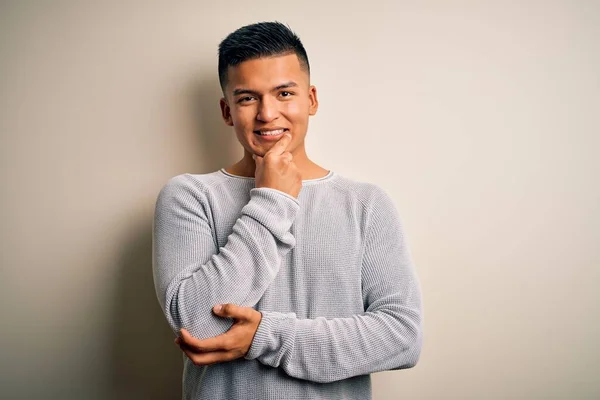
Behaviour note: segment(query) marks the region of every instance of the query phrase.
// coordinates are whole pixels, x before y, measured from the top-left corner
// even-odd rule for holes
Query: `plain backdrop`
[[[419,364],[413,369],[373,374],[375,399],[599,399],[600,327],[600,192],[598,151],[600,147],[600,1],[206,1],[172,2],[15,1],[0,4],[0,169],[1,173],[0,304],[1,319],[0,397],[4,399],[179,399],[182,357],[157,303],[151,275],[151,226],[157,193],[170,177],[186,172],[207,173],[235,162],[242,154],[233,132],[220,120],[216,46],[229,32],[253,22],[277,20],[288,24],[301,38],[307,50],[320,102],[318,114],[310,120],[306,151],[318,164],[354,179],[379,184],[393,197],[404,221],[424,296],[424,344]]]

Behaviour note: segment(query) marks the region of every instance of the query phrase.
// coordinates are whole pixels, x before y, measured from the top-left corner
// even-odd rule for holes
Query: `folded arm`
[[[210,215],[210,206],[204,191],[186,175],[180,175],[170,180],[163,188],[157,198],[153,227],[153,270],[155,287],[158,299],[169,324],[176,334],[182,328],[187,329],[193,336],[201,339],[216,336],[228,330],[233,322],[213,315],[211,308],[216,304],[233,303],[245,306],[254,306],[277,274],[283,257],[295,244],[295,239],[289,231],[299,207],[298,200],[284,193],[270,188],[254,188],[250,190],[250,201],[241,209],[241,215],[236,221],[225,245],[218,249]]]
[[[363,297],[366,312],[351,317],[333,318],[298,319],[294,313],[263,312],[262,319],[246,358],[259,360],[262,364],[281,368],[289,375],[297,378],[319,382],[330,382],[384,370],[410,368],[416,364],[419,358],[422,341],[422,309],[420,284],[416,275],[399,216],[392,200],[382,191],[373,207],[368,225],[362,269]]]

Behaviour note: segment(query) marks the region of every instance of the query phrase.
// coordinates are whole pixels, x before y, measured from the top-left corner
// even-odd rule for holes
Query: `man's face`
[[[228,69],[228,82],[225,88],[225,96],[220,102],[223,118],[228,125],[233,126],[237,137],[247,153],[263,156],[282,136],[284,132],[275,131],[276,135],[272,136],[260,135],[260,131],[282,129],[290,133],[292,138],[288,151],[304,148],[304,141],[308,126],[309,116],[314,115],[318,107],[316,88],[309,85],[308,73],[302,69],[296,54],[263,58],[246,61]]]

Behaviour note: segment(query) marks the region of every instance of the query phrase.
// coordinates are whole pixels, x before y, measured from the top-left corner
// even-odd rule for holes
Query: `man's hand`
[[[263,187],[267,187],[279,190],[297,198],[301,189],[302,183],[302,179],[301,174],[293,160],[292,153],[286,150],[291,142],[291,135],[286,133],[265,153],[264,157],[254,154],[253,157],[256,165],[255,176],[255,186],[258,188]]]
[[[182,350],[195,365],[205,365],[233,360],[245,356],[250,348],[252,341],[262,318],[262,314],[250,307],[243,307],[233,304],[222,304],[224,305],[214,307],[213,311],[217,316],[233,318],[235,321],[232,327],[225,333],[214,337],[201,340],[196,338],[192,337],[188,331],[184,329],[180,329],[180,336],[175,339],[175,343],[179,345]]]

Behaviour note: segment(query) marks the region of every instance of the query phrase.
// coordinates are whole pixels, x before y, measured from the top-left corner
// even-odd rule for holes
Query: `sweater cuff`
[[[241,213],[250,217],[257,221],[268,229],[272,234],[278,238],[282,238],[290,229],[300,207],[298,200],[292,196],[276,189],[268,188],[254,188],[250,190],[250,201],[242,208]]]
[[[267,311],[261,311],[262,318],[249,349],[244,358],[250,360],[258,358],[264,364],[276,367],[280,365],[281,360],[284,355],[292,350],[295,336],[296,326],[295,321],[297,316],[293,313],[283,313]]]

